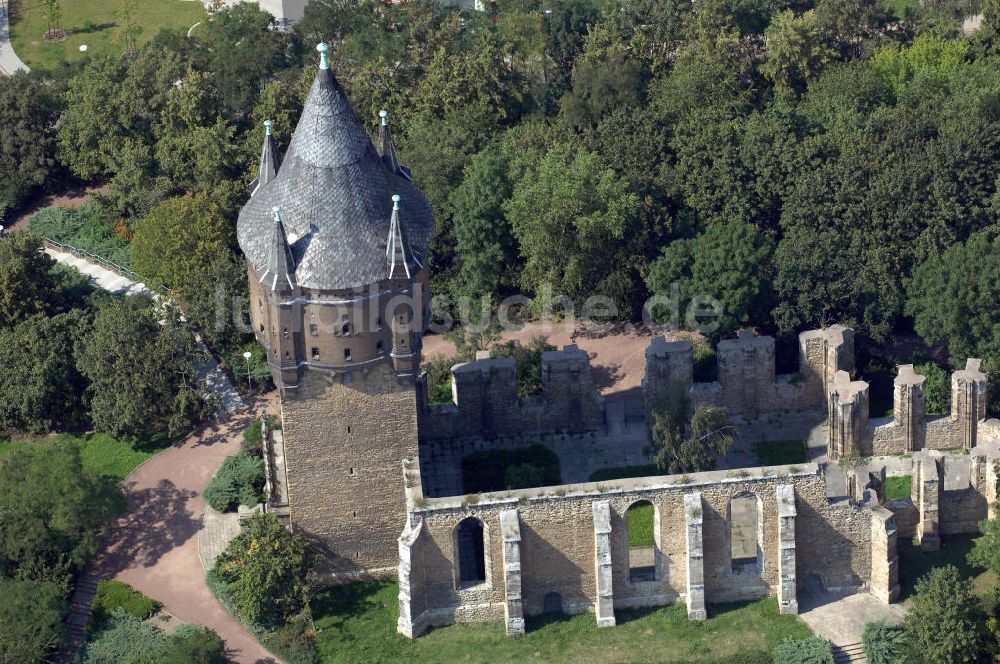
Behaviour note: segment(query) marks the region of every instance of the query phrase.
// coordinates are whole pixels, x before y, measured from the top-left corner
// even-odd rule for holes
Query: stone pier
[[[872,531],[871,535],[872,557],[872,563],[870,585],[870,594],[888,604],[896,601],[900,594],[897,545],[897,529],[894,515],[890,510],[879,506],[872,509]]]
[[[705,596],[704,570],[703,529],[703,511],[701,493],[689,493],[684,496],[684,502],[686,529],[687,556],[687,595],[686,599],[688,618],[692,620],[705,620],[707,616]]]
[[[919,519],[917,526],[917,537],[920,542],[921,550],[926,551],[936,551],[940,549],[940,533],[939,526],[940,504],[942,485],[942,474],[939,466],[940,454],[936,453],[925,452],[914,456],[913,499],[918,509]]]
[[[978,423],[986,417],[987,385],[986,375],[981,371],[981,360],[969,358],[965,369],[956,371],[952,375],[952,395],[951,420],[959,422],[961,426],[963,446],[967,449],[975,448],[977,443]]]
[[[612,534],[610,501],[593,502],[597,596],[594,608],[598,627],[611,627],[616,625],[614,610],[613,575],[611,532]]]
[[[925,387],[926,377],[915,372],[912,364],[899,366],[898,374],[894,381],[894,417],[896,425],[900,430],[906,452],[918,451],[924,448],[926,431],[925,420]]]
[[[779,581],[778,593],[779,609],[782,614],[798,614],[796,563],[796,542],[795,538],[796,512],[794,487],[790,485],[779,485],[776,489],[776,496],[778,509]]]
[[[503,544],[504,585],[505,597],[505,625],[507,635],[525,633],[525,624],[522,600],[521,544],[520,524],[518,510],[504,510],[500,515],[500,527]]]

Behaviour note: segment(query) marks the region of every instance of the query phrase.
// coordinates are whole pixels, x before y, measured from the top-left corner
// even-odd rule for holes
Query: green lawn
[[[629,508],[626,513],[628,528],[629,544],[630,548],[654,546],[654,509],[651,504],[646,503]]]
[[[900,559],[899,573],[901,590],[900,602],[909,599],[913,594],[915,585],[918,579],[933,568],[948,565],[954,565],[964,577],[973,579],[973,592],[978,596],[982,596],[991,588],[996,586],[998,582],[996,575],[980,568],[972,568],[965,559],[972,546],[973,535],[943,536],[941,550],[936,552],[922,552],[909,542],[899,541],[898,548]]]
[[[908,475],[907,476],[887,477],[885,485],[885,500],[902,500],[909,499],[911,495],[912,477]]]
[[[79,437],[68,434],[60,434],[50,439],[69,440],[76,441],[80,448],[83,466],[116,481],[121,481],[133,470],[142,463],[169,446],[175,441],[164,434],[154,434],[148,438],[127,443],[119,441],[104,433],[90,433]],[[25,444],[34,444],[50,438],[32,438],[13,441],[0,441],[0,459],[7,455],[14,445]]]
[[[398,585],[394,582],[368,582],[323,590],[311,604],[318,632],[317,643],[322,663],[458,663],[563,662],[605,664],[620,662],[670,662],[674,664],[714,664],[725,656],[767,651],[786,637],[803,638],[812,632],[794,616],[779,616],[775,598],[750,603],[710,607],[711,619],[700,623],[688,621],[684,605],[656,609],[617,612],[618,626],[599,630],[591,613],[571,617],[553,614],[527,620],[527,635],[507,638],[500,623],[456,625],[434,629],[412,642],[396,633]]]
[[[790,465],[806,463],[808,459],[806,446],[804,440],[778,440],[774,441],[759,441],[754,447],[758,462],[762,466]]]
[[[121,53],[125,47],[116,41],[117,32],[116,19],[121,0],[62,0],[61,5],[62,16],[61,27],[67,32],[67,40],[49,45],[41,37],[48,28],[41,0],[10,0],[12,13],[11,38],[16,53],[31,68],[53,69],[64,62],[71,62],[83,56],[79,49],[80,45],[87,44],[89,54]],[[138,38],[139,45],[149,41],[163,28],[186,29],[207,16],[201,2],[178,0],[139,0],[133,4],[137,22],[144,29]]]

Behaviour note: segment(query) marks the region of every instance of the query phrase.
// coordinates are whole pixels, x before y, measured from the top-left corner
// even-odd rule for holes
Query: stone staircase
[[[861,642],[847,645],[833,647],[834,657],[835,664],[867,664],[867,660]]]
[[[67,639],[60,651],[56,655],[53,661],[57,664],[70,664],[75,661],[76,655],[86,641],[86,627],[90,620],[92,613],[92,605],[96,592],[99,578],[85,571],[76,581],[70,603],[70,610],[65,620],[68,634]]]

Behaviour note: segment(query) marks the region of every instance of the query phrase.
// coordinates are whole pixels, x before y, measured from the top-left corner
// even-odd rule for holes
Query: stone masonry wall
[[[756,598],[776,594],[779,587],[779,514],[776,493],[780,485],[789,485],[794,494],[795,511],[785,510],[786,519],[793,517],[797,580],[817,581],[828,588],[859,588],[867,585],[871,571],[871,508],[827,499],[825,478],[818,466],[808,465],[801,469],[779,467],[748,472],[744,478],[722,472],[699,473],[687,478],[667,476],[458,497],[411,500],[412,518],[422,522],[420,555],[411,564],[423,568],[426,603],[413,623],[421,628],[434,624],[501,619],[504,614],[505,592],[500,514],[516,509],[520,527],[520,599],[525,615],[541,614],[546,594],[558,593],[567,612],[593,611],[598,597],[598,572],[595,524],[596,502],[607,501],[610,511],[611,572],[613,601],[615,608],[660,605],[683,601],[688,592],[685,497],[695,492],[701,495],[703,535],[705,600],[710,603]],[[650,500],[658,516],[656,580],[632,582],[629,576],[626,510],[638,500]],[[760,506],[762,563],[759,570],[734,571],[730,554],[729,501],[742,494],[756,496]],[[462,519],[479,518],[484,525],[488,572],[486,582],[472,588],[458,588],[455,531]]]
[[[423,407],[420,430],[421,440],[444,440],[476,437],[490,439],[500,436],[557,431],[578,432],[596,428],[604,424],[604,399],[593,385],[589,356],[575,345],[568,345],[561,350],[543,352],[541,360],[542,395],[519,399],[517,391],[516,362],[511,358],[483,358],[451,368],[453,402],[449,404],[429,404]],[[425,404],[427,385],[422,385]]]
[[[378,363],[367,372],[355,371],[346,380],[343,374],[327,377],[317,372],[306,372],[297,390],[285,390],[281,399],[291,527],[307,536],[321,553],[327,571],[339,575],[394,573],[398,562],[396,541],[406,521],[404,489],[399,467],[403,458],[417,456],[417,414],[415,386],[397,382],[388,363]]]

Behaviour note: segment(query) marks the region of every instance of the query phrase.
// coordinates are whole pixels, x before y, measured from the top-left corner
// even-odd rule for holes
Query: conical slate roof
[[[281,220],[287,234],[295,270],[294,279],[302,288],[339,290],[361,286],[387,278],[386,254],[393,194],[399,193],[403,204],[399,217],[414,253],[425,257],[434,224],[432,209],[417,188],[406,178],[388,169],[356,116],[344,92],[326,64],[325,50],[320,50],[324,56],[288,150],[276,177],[260,187],[243,209],[238,219],[237,238],[246,257],[257,267],[265,265],[274,235],[273,207],[281,207]]]
[[[258,176],[251,185],[251,197],[261,187],[265,185],[276,177],[280,164],[271,130],[272,122],[268,120],[263,123],[265,127],[266,132],[259,163]]]
[[[274,207],[274,215],[267,259],[259,273],[259,281],[271,290],[282,289],[286,287],[294,289],[294,263],[287,242],[287,237],[282,223],[280,207]]]
[[[408,240],[406,231],[400,220],[400,195],[393,195],[393,209],[391,214],[389,232],[387,240],[386,255],[387,276],[391,279],[404,278],[409,279],[421,266],[419,257],[415,255]]]

